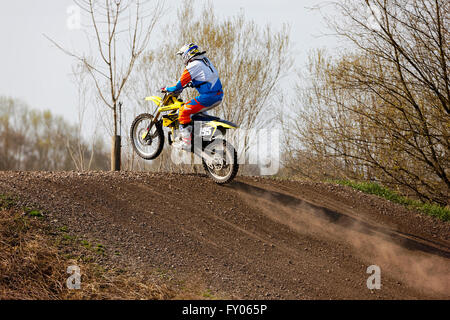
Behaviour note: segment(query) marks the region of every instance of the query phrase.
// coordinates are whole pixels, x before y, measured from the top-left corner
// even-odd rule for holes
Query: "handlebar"
[[[170,93],[176,93],[174,94],[181,92],[183,89],[188,88],[193,88],[195,87],[192,82],[190,82],[180,90],[179,91],[169,92],[167,91],[166,87],[161,88],[160,91],[160,92],[165,94]]]

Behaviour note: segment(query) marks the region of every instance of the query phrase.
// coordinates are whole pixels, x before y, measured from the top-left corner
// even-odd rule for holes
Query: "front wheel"
[[[164,133],[162,127],[160,123],[153,123],[154,118],[151,114],[145,113],[136,117],[132,124],[130,129],[130,133],[131,143],[135,152],[142,158],[148,160],[152,160],[158,157],[163,149],[164,143]],[[150,132],[148,132],[148,127],[152,125]]]
[[[235,177],[238,171],[239,167],[237,159],[237,153],[234,147],[224,139],[215,139],[204,148],[204,152],[211,158],[210,160],[202,159],[203,166],[206,171],[211,178],[218,184],[225,184],[231,182]]]

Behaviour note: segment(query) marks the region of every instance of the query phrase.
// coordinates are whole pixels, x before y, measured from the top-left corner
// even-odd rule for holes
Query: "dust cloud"
[[[328,209],[317,206],[296,198],[280,198],[280,194],[267,191],[249,192],[249,190],[240,194],[249,205],[258,209],[271,219],[290,228],[298,233],[335,242],[336,241],[349,245],[354,255],[366,262],[368,266],[374,264],[380,266],[382,273],[420,291],[432,292],[450,299],[450,259],[429,253],[418,243],[404,235],[350,215],[338,213]]]

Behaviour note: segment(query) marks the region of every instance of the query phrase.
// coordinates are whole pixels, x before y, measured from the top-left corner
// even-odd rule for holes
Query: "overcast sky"
[[[0,38],[3,42],[0,53],[0,95],[19,98],[27,103],[31,108],[49,109],[53,112],[73,121],[76,119],[76,96],[75,87],[69,76],[74,60],[55,48],[42,34],[47,34],[52,38],[73,48],[77,48],[81,52],[86,48],[80,31],[67,29],[68,9],[74,3],[70,0],[16,0],[14,1],[3,1],[0,13]],[[294,1],[280,0],[217,0],[213,2],[217,13],[221,16],[233,16],[243,9],[246,16],[262,25],[270,23],[273,28],[278,28],[285,22],[291,24],[291,38],[294,44],[293,49],[296,56],[296,67],[302,67],[306,62],[307,54],[312,48],[333,47],[334,41],[331,37],[319,37],[326,29],[319,13],[306,9],[322,2],[313,0]],[[174,10],[164,16],[163,20],[167,21],[175,16],[176,8],[181,1],[177,0],[166,1],[166,6]],[[204,0],[196,0],[200,6]],[[151,47],[158,43],[152,42]]]

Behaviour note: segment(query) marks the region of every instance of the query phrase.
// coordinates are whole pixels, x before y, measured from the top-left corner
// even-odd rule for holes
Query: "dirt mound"
[[[450,224],[413,212],[373,196],[369,196],[345,187],[322,184],[242,177],[228,186],[217,186],[206,177],[189,175],[139,173],[123,172],[119,173],[99,172],[79,173],[71,172],[1,172],[0,177],[0,193],[18,196],[24,205],[41,209],[47,221],[58,228],[65,228],[72,234],[101,242],[105,248],[105,263],[117,266],[125,265],[129,268],[161,270],[166,274],[181,281],[194,279],[209,289],[207,294],[213,297],[307,299],[375,299],[450,298]],[[368,290],[366,283],[369,275],[365,272],[371,264],[381,268],[381,290]]]

